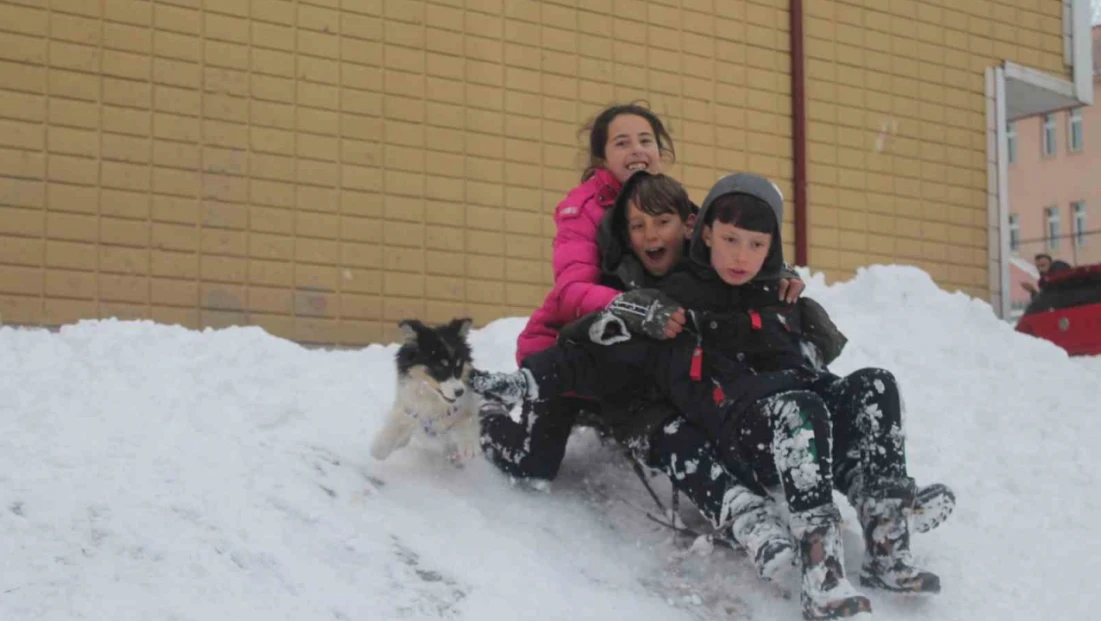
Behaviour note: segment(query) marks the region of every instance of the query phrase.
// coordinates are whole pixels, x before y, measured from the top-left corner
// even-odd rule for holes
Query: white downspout
[[[1075,89],[1075,96],[1082,105],[1093,105],[1093,70],[1091,24],[1091,0],[1071,0],[1072,4],[1071,46],[1073,69],[1073,81]]]
[[[1073,25],[1075,24],[1074,11],[1074,0],[1062,0],[1063,6],[1063,46],[1064,64],[1068,67],[1074,67],[1074,52],[1073,48],[1074,36]]]
[[[1009,262],[1010,248],[1008,219],[1010,208],[1008,173],[1007,97],[1006,90],[1005,71],[1003,67],[996,67],[994,71],[994,90],[997,184],[999,264],[1000,290],[1001,290],[999,316],[1006,320],[1011,314],[1011,301]]]

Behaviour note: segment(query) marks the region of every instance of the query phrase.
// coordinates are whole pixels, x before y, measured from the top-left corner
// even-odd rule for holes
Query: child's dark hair
[[[582,181],[587,180],[603,165],[610,123],[619,116],[626,114],[636,115],[645,119],[652,128],[661,156],[669,155],[671,162],[675,160],[675,150],[671,136],[658,116],[646,106],[644,101],[637,100],[626,104],[617,104],[604,109],[582,128],[582,133],[588,133],[589,139],[588,162],[582,176]]]
[[[778,225],[775,214],[770,206],[762,200],[752,195],[740,193],[732,193],[718,197],[711,205],[705,217],[705,225],[712,226],[716,220],[725,224],[730,224],[743,229],[751,231],[772,234],[776,233]]]
[[[645,213],[655,216],[670,213],[677,215],[682,221],[686,221],[693,212],[692,204],[684,187],[677,181],[671,177],[664,174],[651,174],[644,171],[633,174],[627,183],[620,200],[634,203],[636,207]]]

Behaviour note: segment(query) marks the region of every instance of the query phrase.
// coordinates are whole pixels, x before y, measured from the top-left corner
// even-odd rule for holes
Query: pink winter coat
[[[621,291],[598,284],[601,272],[597,235],[600,222],[606,209],[613,205],[621,187],[620,182],[607,170],[600,168],[586,181],[571,191],[557,207],[554,217],[557,229],[553,244],[554,285],[540,308],[534,312],[518,338],[516,359],[518,363],[528,356],[555,344],[560,327],[577,318],[606,307]]]

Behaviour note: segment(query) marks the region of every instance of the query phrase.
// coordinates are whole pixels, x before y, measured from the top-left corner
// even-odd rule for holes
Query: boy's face
[[[684,240],[690,232],[685,222],[674,212],[651,215],[638,208],[633,200],[627,206],[626,221],[629,241],[632,250],[642,263],[647,272],[655,276],[664,276],[679,262],[683,254]]]
[[[715,221],[712,226],[705,226],[702,237],[705,244],[710,249],[711,265],[725,283],[732,286],[739,286],[748,283],[759,273],[768,254],[772,238],[771,234],[752,231],[740,228],[732,224]]]

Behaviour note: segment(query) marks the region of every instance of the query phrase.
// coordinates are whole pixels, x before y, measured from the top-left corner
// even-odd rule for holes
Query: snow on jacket
[[[607,169],[599,168],[592,177],[570,192],[556,208],[554,219],[557,229],[553,244],[553,263],[554,285],[541,306],[532,315],[518,338],[516,359],[518,363],[528,356],[555,344],[560,327],[584,315],[605,308],[620,291],[600,284],[601,274],[600,254],[597,242],[597,234],[605,210],[613,204],[621,188],[619,181]]]

